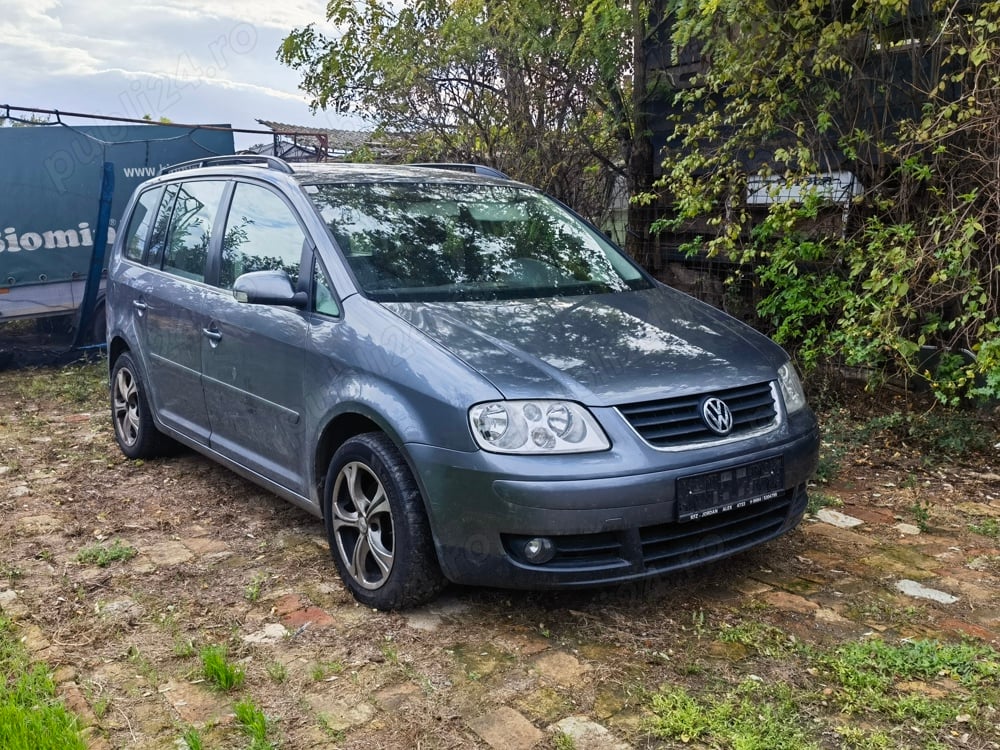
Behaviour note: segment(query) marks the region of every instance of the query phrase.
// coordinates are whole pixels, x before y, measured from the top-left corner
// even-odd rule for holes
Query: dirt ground
[[[684,683],[698,690],[729,679],[793,680],[788,663],[720,638],[726,628],[759,624],[824,648],[879,634],[886,640],[913,637],[1000,645],[1000,540],[969,529],[1000,518],[1000,450],[995,446],[954,463],[927,462],[906,440],[878,438],[862,444],[828,436],[824,454],[838,465],[814,492],[833,505],[786,537],[717,565],[643,585],[567,594],[536,593],[452,587],[431,606],[404,613],[381,613],[356,605],[336,577],[319,521],[192,452],[149,462],[127,462],[114,445],[99,363],[84,368],[0,371],[0,606],[15,622],[35,657],[53,667],[62,696],[82,716],[92,748],[177,748],[186,729],[196,727],[209,748],[247,748],[232,715],[233,701],[250,697],[272,721],[276,748],[640,748],[687,746],[653,738],[648,729],[649,695],[662,685]],[[245,685],[231,695],[211,691],[202,677],[198,652],[220,644],[246,673]],[[996,708],[970,730],[942,731],[936,739],[948,747],[998,748]],[[82,559],[80,552],[116,543],[137,550],[133,558],[102,565]],[[862,416],[877,402],[858,401],[828,418],[835,425]],[[897,747],[924,747],[908,727],[886,727],[903,733]],[[900,580],[927,587],[904,594]],[[831,509],[859,522],[849,529]],[[830,730],[826,747],[845,747]],[[926,691],[954,689],[928,683]],[[855,721],[819,716],[816,721]]]

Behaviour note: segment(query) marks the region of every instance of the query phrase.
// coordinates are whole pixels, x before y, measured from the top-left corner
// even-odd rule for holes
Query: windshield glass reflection
[[[583,222],[544,195],[528,189],[506,186],[426,183],[361,183],[311,186],[308,192],[347,258],[365,294],[376,301],[483,300],[528,298],[618,292],[649,287],[647,280],[618,250]]]

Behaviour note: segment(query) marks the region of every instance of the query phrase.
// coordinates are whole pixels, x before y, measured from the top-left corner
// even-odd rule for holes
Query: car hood
[[[787,355],[769,339],[719,311],[660,284],[648,290],[612,294],[512,301],[383,303],[386,308],[474,368],[508,398],[568,398],[593,406],[607,406],[656,399],[774,379]]]

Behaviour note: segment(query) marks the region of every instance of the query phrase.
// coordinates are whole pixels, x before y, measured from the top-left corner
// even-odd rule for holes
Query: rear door
[[[226,218],[217,271],[217,289],[211,296],[205,337],[201,344],[205,400],[212,428],[211,448],[271,480],[302,495],[307,495],[303,468],[305,464],[303,375],[302,365],[309,327],[302,311],[289,307],[238,303],[232,295],[233,284],[240,275],[251,271],[274,270],[285,271],[294,287],[300,284],[300,267],[308,239],[295,211],[279,193],[263,183],[244,181],[236,183]]]
[[[144,363],[154,409],[162,423],[201,443],[208,444],[210,425],[201,383],[202,347],[210,321],[209,307],[217,292],[205,282],[210,248],[214,240],[212,233],[227,185],[225,179],[187,181],[168,185],[156,221],[147,256],[147,276],[140,281],[133,305],[142,318],[140,350],[146,354]]]

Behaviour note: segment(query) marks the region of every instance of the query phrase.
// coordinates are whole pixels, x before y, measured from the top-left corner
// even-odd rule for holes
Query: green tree
[[[698,236],[689,249],[730,258],[742,268],[754,268],[763,286],[758,308],[779,339],[798,348],[806,365],[832,357],[853,364],[912,374],[922,371],[921,346],[974,350],[975,364],[948,357],[933,382],[942,400],[952,402],[965,393],[1000,396],[1000,72],[1000,3],[968,0],[678,0],[673,30],[673,52],[700,48],[705,67],[677,96],[672,135],[658,188],[673,204],[674,214],[660,226]],[[844,170],[856,176],[864,191],[838,204],[814,176]],[[746,199],[750,192],[771,194],[770,207],[755,210]]]
[[[627,72],[632,62],[633,16],[629,5],[616,0],[494,0],[485,4],[463,0],[419,0],[405,6],[379,0],[332,0],[327,7],[328,34],[314,24],[291,31],[279,50],[279,59],[302,74],[302,87],[312,98],[313,107],[363,115],[408,159],[432,159],[482,162],[546,190],[598,221],[610,205],[612,190],[625,179],[634,139],[633,105]]]

